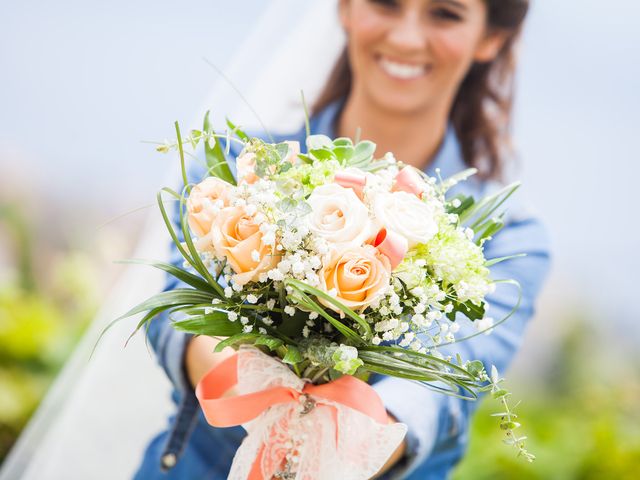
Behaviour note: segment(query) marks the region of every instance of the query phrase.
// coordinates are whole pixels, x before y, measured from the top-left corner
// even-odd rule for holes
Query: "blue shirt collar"
[[[440,169],[441,178],[446,178],[467,168],[462,156],[459,143],[452,124],[449,123],[443,140],[433,160],[424,172],[434,177],[436,169]],[[339,114],[344,104],[344,100],[338,100],[333,102],[315,115],[310,121],[310,130],[312,134],[321,134],[326,135],[332,138],[336,138],[336,130],[335,125]]]

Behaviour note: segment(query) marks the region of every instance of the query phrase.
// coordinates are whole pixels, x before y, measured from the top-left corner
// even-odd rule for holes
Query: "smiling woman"
[[[380,155],[390,151],[402,162],[444,177],[457,173],[466,165],[480,167],[483,176],[457,188],[455,192],[481,198],[492,185],[486,180],[500,176],[500,161],[506,157],[514,69],[513,48],[529,5],[527,0],[338,0],[339,18],[348,42],[315,105],[308,127],[312,133],[335,137],[360,137],[374,142]],[[226,359],[227,352],[211,353],[216,340],[203,336],[190,337],[173,329],[165,314],[150,324],[148,336],[180,399],[178,409],[167,430],[158,434],[149,444],[136,478],[191,478],[205,472],[208,478],[228,478],[233,456],[246,434],[241,428],[211,429],[198,414],[193,388],[203,374]],[[468,402],[435,394],[417,384],[385,376],[374,385],[388,412],[390,420],[408,424],[408,436],[379,472],[385,478],[444,479],[464,453],[472,407]],[[447,355],[481,359],[488,371],[494,364],[500,372],[507,368],[518,346],[548,267],[548,248],[544,229],[537,219],[523,214],[504,217],[504,228],[485,251],[487,258],[509,257],[526,252],[526,258],[491,266],[492,278],[513,278],[524,287],[519,311],[489,337],[479,337],[461,327],[461,336],[474,335],[470,341],[444,348]],[[487,298],[495,318],[504,318],[519,301],[517,293],[498,291]],[[273,139],[305,142],[305,128]],[[358,266],[372,266],[375,261],[359,252]],[[197,184],[204,172],[193,169],[188,179]],[[424,221],[417,217],[412,232]],[[167,291],[176,288],[175,282],[167,284]],[[240,154],[231,145],[231,157]],[[174,247],[175,262],[182,260]]]
[[[340,19],[350,39],[314,109],[317,113],[332,102],[350,94],[340,126],[342,134],[351,134],[360,126],[364,138],[377,137],[382,151],[392,151],[390,138],[396,137],[401,131],[404,138],[422,138],[421,144],[414,142],[392,150],[407,163],[423,168],[425,159],[434,155],[449,118],[455,129],[466,165],[480,168],[480,174],[486,177],[499,176],[501,169],[502,148],[507,146],[515,67],[514,50],[528,7],[528,0],[341,0],[340,5]],[[364,117],[370,121],[356,123],[354,117]],[[366,116],[358,113],[366,105]],[[424,124],[438,127],[424,130]]]

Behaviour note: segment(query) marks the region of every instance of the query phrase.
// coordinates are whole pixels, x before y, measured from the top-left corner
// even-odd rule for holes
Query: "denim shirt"
[[[177,406],[176,412],[168,421],[167,429],[156,436],[148,446],[135,479],[223,479],[227,477],[233,457],[246,432],[240,427],[218,428],[207,425],[185,371],[184,354],[190,335],[173,330],[166,313],[152,321],[147,333],[158,360],[174,386],[173,398]],[[408,426],[406,455],[382,478],[442,479],[447,477],[466,449],[471,414],[476,409],[477,403],[434,392],[417,383],[393,377],[374,376],[373,386],[392,415]],[[546,233],[540,222],[510,198],[504,229],[485,245],[485,256],[489,259],[523,253],[527,255],[491,266],[492,279],[516,279],[522,287],[521,305],[516,313],[490,335],[481,335],[467,341],[441,348],[443,354],[460,354],[463,359],[481,359],[488,371],[494,364],[500,372],[505,372],[521,342],[526,325],[533,313],[535,300],[549,267],[549,248]],[[426,173],[434,176],[437,168],[444,179],[466,168],[454,130],[450,125],[436,155]],[[501,285],[487,298],[490,308],[489,315],[497,321],[506,316],[517,302],[519,292],[512,285]],[[335,123],[343,102],[335,102],[313,117],[310,123],[311,133],[335,137]],[[497,185],[472,178],[453,187],[451,194],[462,193],[478,198],[492,191]],[[189,173],[189,182],[199,182],[206,172],[203,166],[195,164]],[[304,149],[305,130],[301,130],[293,135],[275,137],[274,141],[297,140]],[[171,262],[181,266],[183,260],[173,244]],[[173,277],[168,277],[166,290],[184,286]],[[457,334],[458,338],[474,333],[473,326],[463,326]],[[232,161],[239,152],[232,147]]]

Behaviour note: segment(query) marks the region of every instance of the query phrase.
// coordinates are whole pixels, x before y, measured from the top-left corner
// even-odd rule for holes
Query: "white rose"
[[[421,243],[426,243],[439,231],[435,218],[435,211],[431,206],[412,194],[401,191],[388,193],[378,193],[373,200],[373,209],[376,219],[382,226],[399,234],[407,239],[409,248]]]
[[[372,235],[374,226],[369,216],[368,209],[357,196],[352,189],[343,187],[337,184],[326,184],[315,189],[307,200],[312,209],[308,218],[310,230],[316,235],[335,245],[346,246],[360,246]]]

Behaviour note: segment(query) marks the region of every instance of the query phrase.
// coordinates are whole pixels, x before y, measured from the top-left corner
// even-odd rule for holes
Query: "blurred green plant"
[[[6,232],[14,251],[15,265],[8,267],[8,280],[0,284],[0,465],[22,429],[46,392],[53,379],[68,357],[97,308],[94,267],[90,258],[85,254],[78,252],[67,252],[56,255],[48,264],[48,269],[34,273],[33,248],[37,247],[32,230],[18,209],[5,204],[0,206],[0,234]]]
[[[559,479],[586,480],[617,479],[621,480],[638,478],[640,465],[640,410],[637,405],[640,398],[639,364],[630,355],[603,348],[602,338],[591,331],[584,322],[576,322],[576,326],[564,340],[552,363],[555,367],[534,385],[522,385],[512,388],[519,396],[526,399],[517,410],[520,417],[526,419],[529,449],[538,457],[532,464],[517,461],[507,446],[497,447],[501,435],[494,429],[497,419],[489,417],[493,407],[492,402],[483,402],[473,421],[469,451],[453,475],[453,480],[512,479]],[[619,360],[618,355],[627,356]]]

